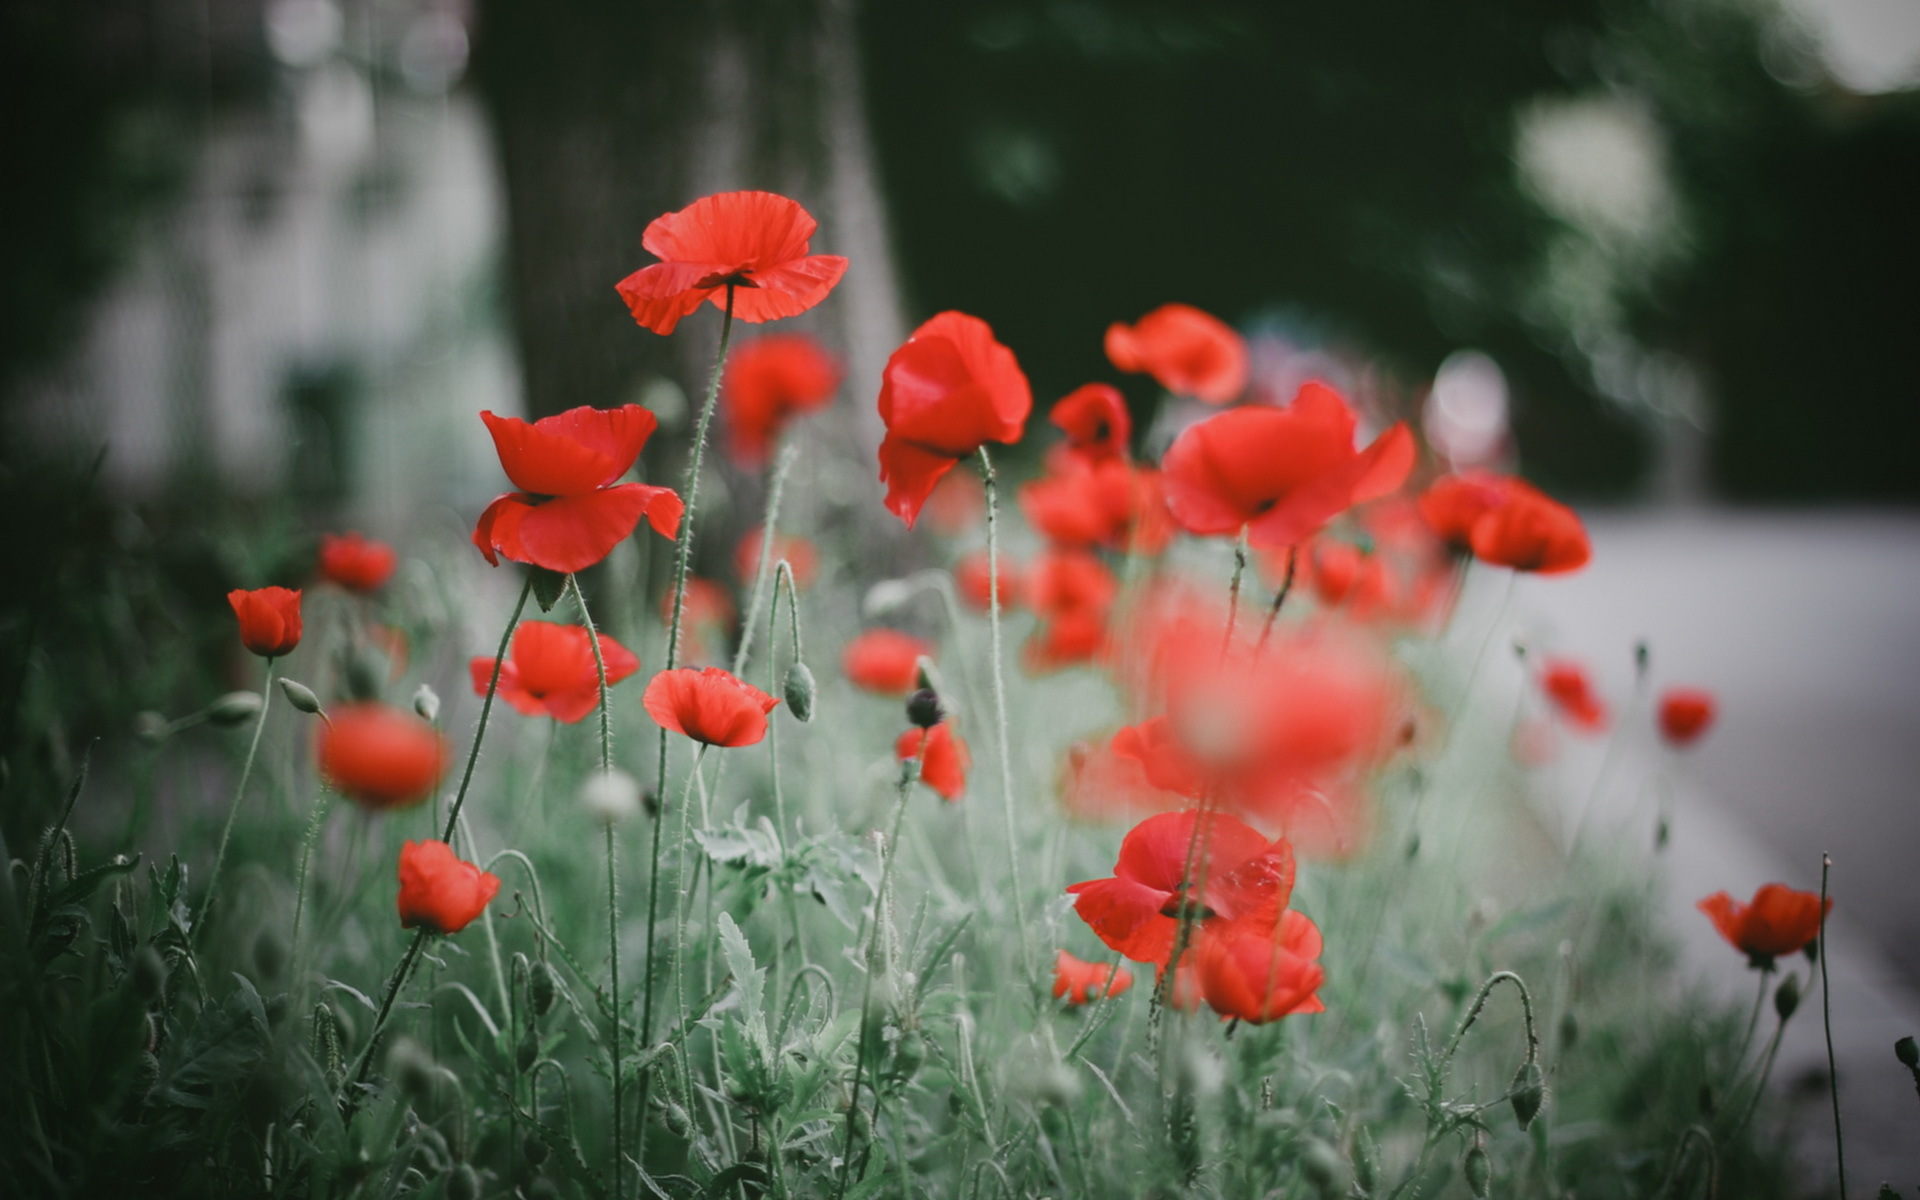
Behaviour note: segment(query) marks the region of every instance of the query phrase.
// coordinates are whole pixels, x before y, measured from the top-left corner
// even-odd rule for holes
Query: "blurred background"
[[[1450,461],[1516,468],[1595,517],[1597,561],[1579,581],[1528,596],[1623,691],[1634,639],[1651,638],[1661,676],[1721,691],[1725,733],[1695,761],[1695,776],[1812,887],[1823,847],[1908,983],[1920,982],[1909,857],[1920,840],[1920,728],[1920,519],[1920,363],[1920,5],[1907,0],[1462,0],[1449,4],[1277,5],[1254,0],[782,0],[667,5],[615,0],[1,0],[0,489],[14,550],[0,580],[0,752],[14,777],[63,775],[87,740],[228,678],[226,590],[303,580],[320,530],[358,528],[415,553],[455,553],[480,506],[504,487],[477,410],[532,415],[640,399],[664,418],[641,468],[655,482],[679,481],[689,409],[713,353],[718,321],[696,317],[671,340],[635,327],[612,288],[648,260],[638,241],[646,222],[707,192],[754,186],[794,195],[821,221],[813,247],[853,261],[835,300],[796,321],[847,360],[842,400],[810,446],[848,469],[814,476],[813,517],[865,525],[909,562],[870,473],[880,365],[915,322],[945,307],[981,314],[1019,355],[1043,404],[1091,378],[1119,382],[1144,420],[1158,399],[1140,376],[1116,377],[1101,355],[1101,331],[1170,300],[1210,309],[1253,338],[1257,393],[1280,402],[1308,375],[1332,377],[1378,421],[1409,415]],[[745,528],[758,482],[715,464],[722,519]],[[0,816],[14,845],[38,826],[12,802]]]

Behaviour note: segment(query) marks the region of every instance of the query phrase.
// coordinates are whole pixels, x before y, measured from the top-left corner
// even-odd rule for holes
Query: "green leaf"
[[[249,980],[236,974],[239,986],[221,1005],[203,1008],[186,1036],[175,1042],[161,1073],[158,1093],[163,1102],[185,1108],[202,1109],[210,1107],[215,1090],[223,1084],[238,1084],[256,1067],[268,1047],[268,1029],[263,1003]]]
[[[773,1055],[770,1036],[764,1016],[765,971],[756,967],[749,944],[730,914],[723,912],[718,917],[718,934],[724,962],[733,978],[740,998],[740,1020],[744,1025],[762,1064],[770,1063]]]
[[[139,858],[137,854],[131,859],[118,858],[114,861],[98,865],[82,872],[58,891],[53,898],[52,907],[58,908],[84,901],[104,882],[113,876],[129,874],[138,868]]]

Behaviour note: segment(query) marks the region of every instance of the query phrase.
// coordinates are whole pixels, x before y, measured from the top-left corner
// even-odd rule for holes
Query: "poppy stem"
[[[513,634],[533,587],[533,573],[531,569],[501,638],[473,740],[458,789],[440,840],[451,844],[461,810],[469,788],[496,694],[503,664],[506,660]]]
[[[740,643],[736,650],[732,672],[737,677],[743,677],[752,646],[758,609],[766,592],[766,580],[773,567],[774,534],[787,475],[798,455],[797,447],[789,444],[782,448],[770,476],[768,496],[761,526],[761,536],[755,575],[741,629]],[[774,611],[777,615],[777,595]]]
[[[790,563],[782,557],[776,568],[769,613],[768,672],[769,694],[776,694],[778,665],[777,642],[781,596],[784,589],[788,602],[794,661],[802,661],[799,619]],[[769,720],[770,771],[778,836],[784,852],[789,835],[784,794],[781,781],[778,720]],[[797,898],[793,887],[785,887],[786,899],[793,930],[794,947],[803,971],[807,968],[807,960]]]
[[[1244,525],[1234,546],[1234,565],[1229,588],[1229,607],[1220,655],[1224,659],[1230,650],[1237,623],[1238,604],[1243,576],[1248,562],[1248,536]]]
[[[1829,1071],[1829,1087],[1834,1119],[1839,1188],[1841,1200],[1846,1200],[1847,1193],[1844,1154],[1844,1142],[1838,1093],[1838,1085],[1832,1034],[1830,991],[1827,965],[1830,947],[1825,936],[1825,928],[1828,900],[1828,881],[1831,865],[1830,854],[1823,852],[1820,900],[1820,918],[1818,949],[1822,988],[1823,1023]]]
[[[1478,1019],[1494,987],[1503,981],[1511,983],[1519,993],[1522,1003],[1527,1046],[1526,1063],[1536,1063],[1538,1058],[1539,1040],[1536,1033],[1531,995],[1520,975],[1510,971],[1499,971],[1490,976],[1480,988],[1471,1006],[1441,1055],[1443,1063],[1450,1063],[1465,1035]]]
[[[209,878],[208,887],[202,901],[199,917],[192,930],[191,945],[196,946],[211,914],[223,865],[231,835],[257,753],[271,702],[274,658],[269,655],[266,660],[265,675],[261,693],[262,703],[240,778],[223,830]]]
[[[1006,703],[1001,622],[1001,595],[997,525],[997,478],[984,443],[977,452],[985,490],[989,576],[989,616],[992,677],[1008,854],[1011,877],[1010,887],[1015,925],[1019,932],[1022,972],[1030,992],[1037,992],[1031,937],[1026,918],[1019,858],[1011,760],[1012,752]]]
[[[1284,577],[1266,617],[1256,650],[1256,656],[1263,653],[1269,641],[1277,619],[1294,585],[1298,561],[1299,548],[1296,544],[1289,546]]]
[[[1736,1072],[1744,1060],[1747,1052],[1751,1047],[1752,1038],[1757,1028],[1758,1019],[1767,993],[1770,980],[1771,966],[1759,970],[1759,984],[1735,1063]]]
[[[288,961],[296,966],[296,978],[305,978],[298,973],[300,939],[305,903],[310,860],[326,811],[331,790],[323,785],[313,805],[312,813],[304,839],[296,891],[296,907],[292,925]]]
[[[358,1109],[357,1099],[360,1084],[364,1082],[386,1021],[399,992],[408,978],[428,935],[428,930],[423,926],[418,930],[391,979],[352,1077],[352,1082],[343,1093],[342,1101],[347,1119]]]

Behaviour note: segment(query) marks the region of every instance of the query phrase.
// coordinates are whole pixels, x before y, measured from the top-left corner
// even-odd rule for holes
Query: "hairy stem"
[[[1037,988],[1030,933],[1026,917],[1018,849],[1018,836],[1011,761],[1012,754],[1005,691],[1001,618],[1001,597],[997,527],[997,480],[988,452],[983,445],[977,450],[985,487],[989,573],[989,615],[993,692],[1008,853],[1013,916],[1020,940],[1022,974],[1031,992]]]
[[[510,647],[512,636],[532,590],[533,576],[531,569],[500,640],[476,730],[460,783],[440,840],[451,845],[457,822],[469,789],[497,691],[502,668]]]
[[[266,658],[265,677],[261,693],[262,704],[239,781],[223,830],[209,878],[208,888],[202,901],[201,911],[192,931],[192,942],[197,945],[201,933],[208,924],[230,838],[258,750],[266,718],[270,709],[274,659],[270,656]]]

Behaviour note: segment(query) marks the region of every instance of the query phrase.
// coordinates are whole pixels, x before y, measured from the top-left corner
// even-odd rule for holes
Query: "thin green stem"
[[[613,1196],[623,1197],[624,1157],[621,1143],[624,1132],[620,983],[619,978],[619,914],[617,848],[613,821],[608,820],[604,827],[607,869],[608,925],[610,975],[609,1035],[613,1120],[612,1152],[613,1162]],[[568,573],[567,584],[580,611],[595,661],[597,677],[602,772],[610,774],[613,769],[608,680],[603,649],[576,574]]]
[[[422,926],[416,934],[391,978],[387,989],[352,1077],[352,1087],[344,1097],[344,1104],[349,1117],[357,1108],[358,1085],[364,1082],[386,1021],[392,1009],[395,1000],[410,974],[428,935],[428,930]]]
[[[1031,993],[1037,991],[1030,932],[1026,918],[1018,850],[1018,836],[1011,761],[1012,755],[1005,691],[1002,635],[1000,574],[998,560],[997,511],[997,480],[988,452],[983,444],[977,451],[985,488],[989,574],[989,617],[993,690],[1007,843],[1014,922],[1019,933],[1022,972]]]
[[[1734,1065],[1737,1072],[1751,1046],[1752,1040],[1767,992],[1771,973],[1771,966],[1759,971],[1759,984]]]
[[[191,941],[195,946],[211,915],[230,838],[258,750],[265,722],[270,710],[274,659],[268,655],[265,666],[265,678],[262,689],[262,704],[236,791],[228,813],[209,878],[208,888],[203,899],[198,921],[194,925]]]
[[[1237,623],[1238,602],[1243,578],[1248,562],[1249,549],[1247,532],[1243,525],[1234,547],[1234,564],[1229,587],[1229,609],[1222,641],[1221,656],[1225,657],[1231,646]]]
[[[1284,577],[1265,619],[1256,650],[1256,655],[1264,652],[1273,631],[1277,619],[1294,586],[1298,561],[1299,548],[1296,544],[1288,547]]]
[[[1818,940],[1818,950],[1822,989],[1823,1022],[1829,1070],[1829,1087],[1834,1120],[1839,1188],[1841,1200],[1846,1200],[1847,1193],[1844,1154],[1844,1141],[1838,1093],[1838,1085],[1832,1034],[1830,991],[1827,963],[1830,949],[1825,933],[1829,875],[1831,866],[1831,855],[1823,852],[1820,900],[1821,912]]]
[[[532,590],[533,576],[530,570],[500,641],[473,741],[453,803],[440,840],[451,845],[457,822],[469,789],[496,695],[503,665],[509,650],[512,636]]]
[[[780,451],[771,474],[768,495],[761,527],[761,537],[755,575],[732,668],[734,675],[740,676],[746,667],[755,631],[755,619],[765,593],[767,577],[772,568],[775,533],[786,477],[798,455],[797,447],[788,444]]]
[[[293,920],[290,942],[289,959],[298,971],[300,940],[305,903],[310,860],[326,811],[330,790],[323,787],[315,801],[307,830],[303,839],[301,860],[296,888],[296,908]]]
[[[769,614],[768,694],[777,694],[778,653],[777,647],[780,601],[783,587],[787,596],[792,630],[793,658],[796,663],[801,660],[800,631],[790,563],[783,557],[776,568]],[[769,723],[770,771],[778,836],[784,851],[790,836],[780,768],[779,733],[780,721],[772,718]],[[782,886],[793,930],[794,947],[803,971],[808,963],[797,897],[791,885]]]

